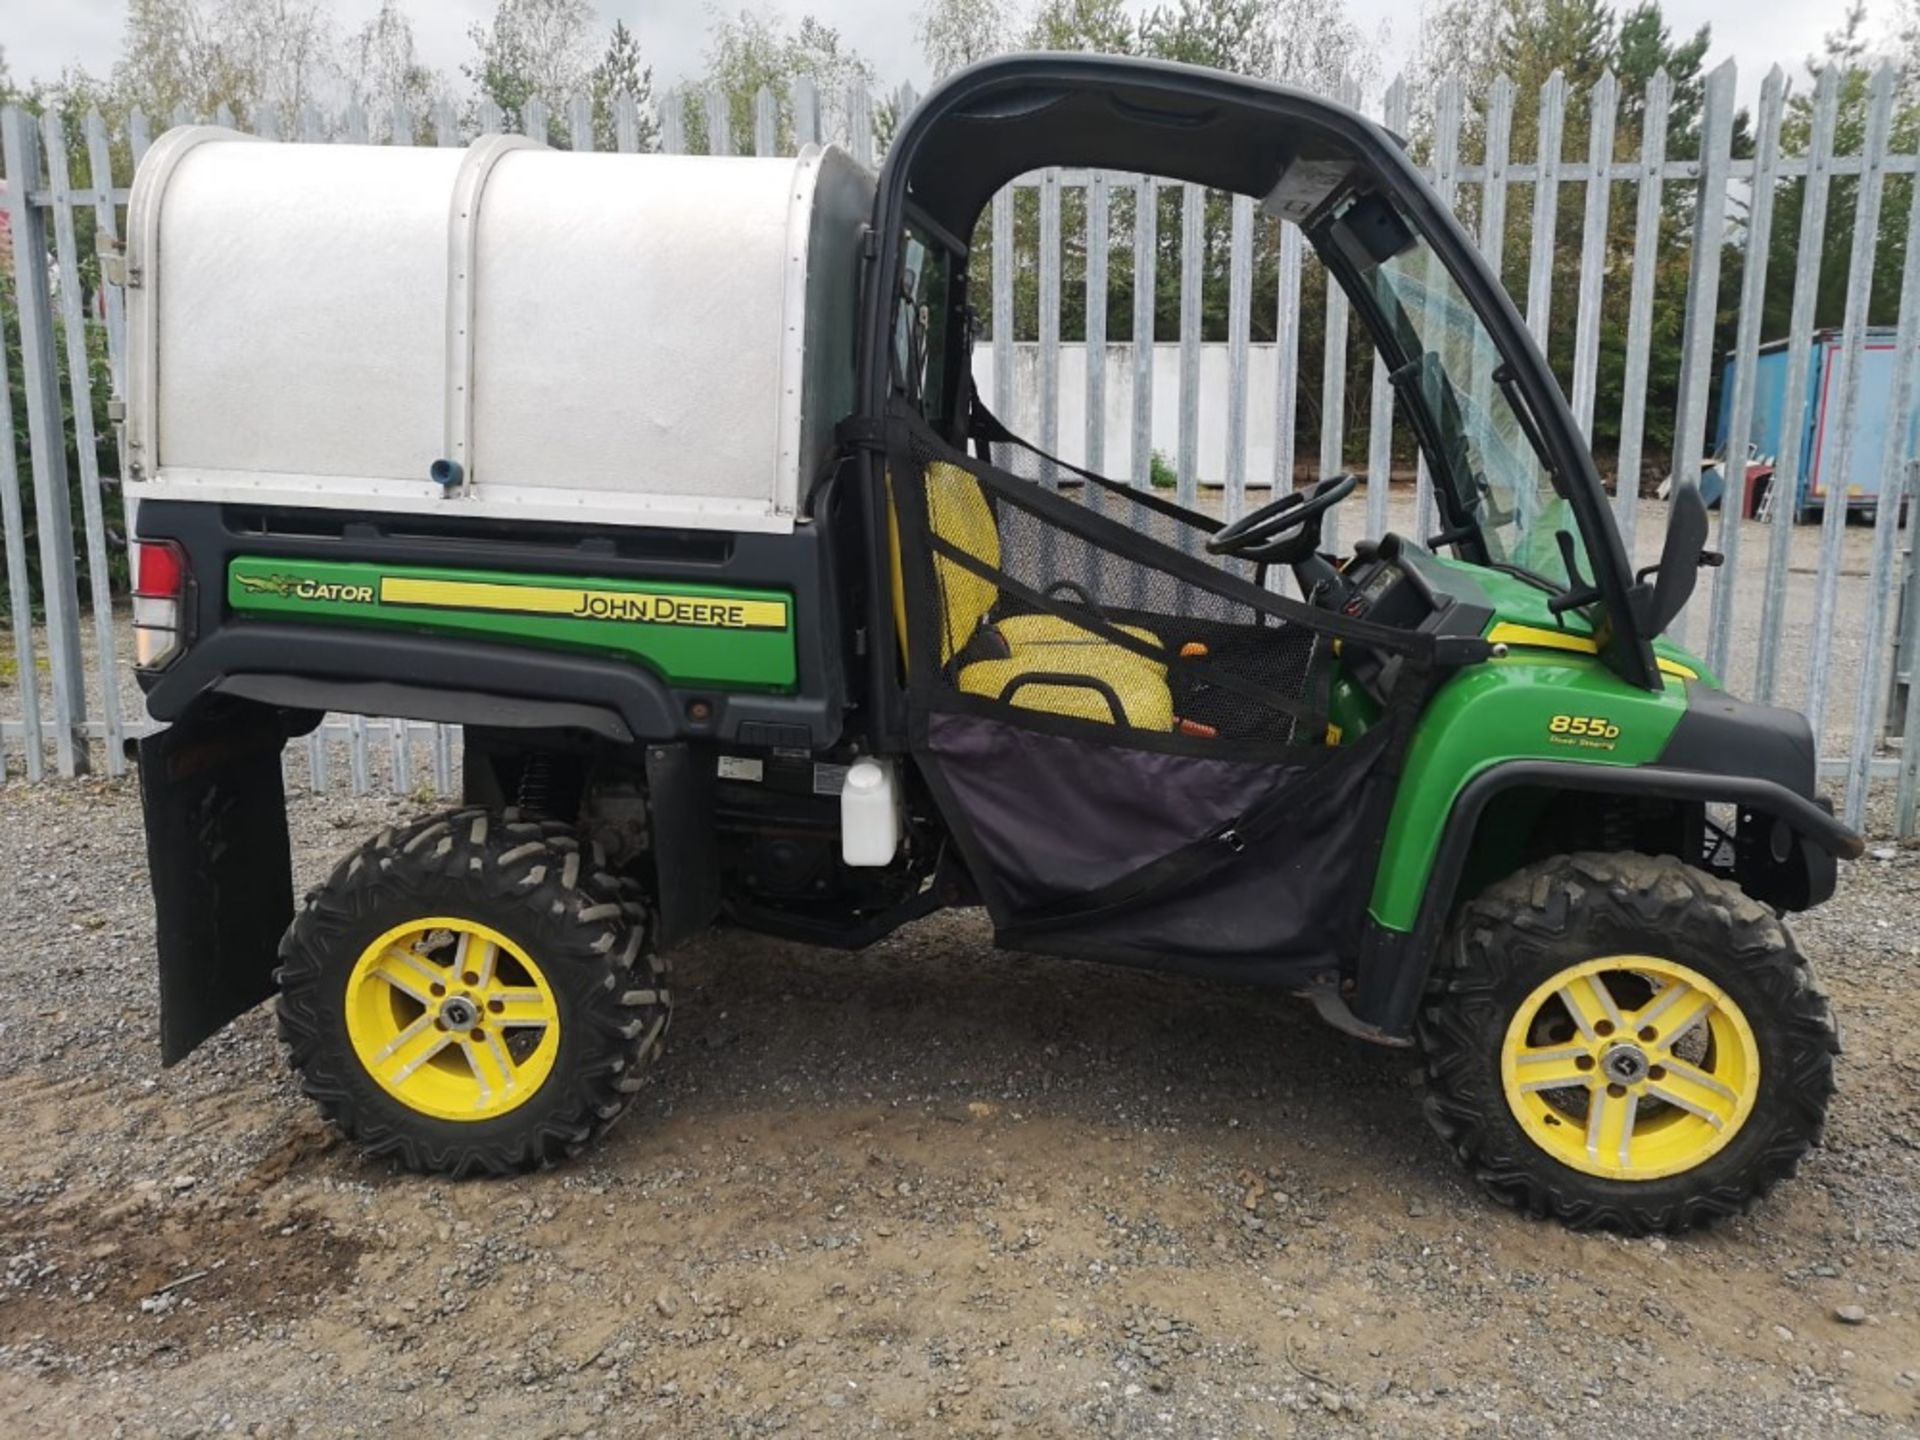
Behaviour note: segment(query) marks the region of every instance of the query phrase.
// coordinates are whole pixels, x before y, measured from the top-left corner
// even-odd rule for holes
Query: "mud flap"
[[[657,891],[656,945],[663,954],[705,931],[714,921],[720,906],[720,883],[715,830],[716,788],[713,752],[706,748],[679,743],[650,745],[645,754]]]
[[[162,1065],[179,1062],[217,1029],[272,994],[278,943],[293,916],[290,848],[280,756],[286,734],[279,712],[264,707],[226,704],[196,708],[171,727],[138,742],[138,761],[155,911],[160,983]]]

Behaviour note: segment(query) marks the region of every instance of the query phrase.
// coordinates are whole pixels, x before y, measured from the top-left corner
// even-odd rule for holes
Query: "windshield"
[[[1423,240],[1375,267],[1367,278],[1375,300],[1417,360],[1408,379],[1419,388],[1446,461],[1436,483],[1453,485],[1460,508],[1471,511],[1494,564],[1521,568],[1565,589],[1570,583],[1556,533],[1563,530],[1578,541],[1578,524],[1566,500],[1559,496],[1506,387],[1500,383],[1502,357],[1467,298]]]

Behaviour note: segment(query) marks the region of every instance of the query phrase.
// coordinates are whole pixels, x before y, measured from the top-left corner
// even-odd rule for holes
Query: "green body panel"
[[[1648,692],[1623,682],[1595,656],[1515,648],[1509,656],[1470,667],[1445,683],[1422,715],[1401,775],[1373,886],[1369,912],[1380,926],[1410,931],[1417,919],[1434,856],[1458,792],[1480,771],[1503,761],[1537,759],[1626,767],[1656,761],[1687,706],[1685,682],[1669,676],[1663,693]]]
[[[1548,608],[1549,593],[1514,576],[1436,554],[1429,559],[1440,568],[1457,573],[1479,589],[1496,612],[1494,623],[1517,624],[1589,637],[1592,629],[1579,614],[1556,618]],[[1685,649],[1660,636],[1652,645],[1657,658],[1673,661],[1696,672],[1701,679],[1717,687],[1719,683],[1702,662]]]
[[[239,615],[473,635],[504,643],[616,656],[646,665],[670,684],[769,690],[791,689],[797,678],[792,596],[782,593],[670,581],[638,581],[239,556],[229,566],[227,602]]]

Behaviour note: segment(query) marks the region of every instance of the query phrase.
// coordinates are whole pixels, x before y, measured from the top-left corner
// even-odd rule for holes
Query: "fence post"
[[[660,149],[663,154],[677,155],[686,153],[687,149],[684,116],[684,97],[679,90],[669,91],[663,98],[661,108]]]
[[[59,113],[49,110],[42,119],[56,255],[60,274],[59,309],[65,340],[88,573],[90,603],[100,683],[104,746],[108,774],[116,777],[124,772],[123,730],[108,553],[95,424],[81,274],[73,216],[74,203],[63,126]]]
[[[1084,347],[1086,359],[1086,408],[1083,464],[1090,472],[1105,475],[1107,320],[1109,279],[1110,209],[1108,172],[1098,170],[1091,176],[1086,194],[1086,238]]]
[[[1729,59],[1707,76],[1705,106],[1686,319],[1684,323],[1671,474],[1697,477],[1704,442],[1713,355],[1713,332],[1717,309],[1734,113],[1735,65]],[[1688,611],[1684,607],[1668,630],[1677,640],[1685,636]]]
[[[1157,300],[1157,256],[1158,204],[1155,178],[1144,174],[1137,182],[1134,231],[1133,356],[1130,474],[1134,486],[1150,489],[1152,480],[1152,403]]]
[[[1920,827],[1920,758],[1920,665],[1910,671],[1906,690],[1895,804],[1895,834],[1902,839],[1912,837]],[[1905,592],[1910,596],[1920,591],[1920,577],[1915,577],[1915,568],[1920,565],[1920,534],[1915,533],[1920,527],[1910,524],[1905,566],[1910,580]],[[1920,459],[1907,464],[1905,478],[1909,506],[1920,505]],[[1920,633],[1920,621],[1913,621],[1916,628],[1908,633]]]
[[[0,112],[0,148],[9,182],[6,197],[13,248],[22,363],[41,568],[41,587],[51,668],[56,765],[62,775],[90,773],[91,763],[84,730],[86,711],[64,423],[60,401],[44,219],[29,196],[42,174],[38,137],[32,116],[11,105]],[[23,686],[33,681],[30,672],[22,677]]]
[[[616,95],[614,102],[614,128],[616,149],[621,153],[635,153],[639,148],[637,103],[632,95],[623,90]]]
[[[818,90],[812,78],[803,76],[794,83],[791,95],[794,117],[795,141],[796,148],[821,143],[822,135]]]
[[[1785,90],[1784,74],[1776,64],[1763,81],[1757,113],[1755,170],[1744,251],[1741,306],[1736,337],[1732,395],[1721,399],[1727,414],[1727,480],[1720,504],[1719,547],[1724,557],[1724,566],[1715,572],[1706,656],[1710,669],[1724,677],[1740,575],[1739,563],[1746,495],[1746,454],[1755,400],[1757,357],[1766,291],[1775,182]]]
[[[22,732],[27,780],[38,782],[44,775],[44,744],[33,633],[24,517],[16,455],[14,419],[4,326],[0,324],[0,540],[5,558],[13,642],[22,708]],[[0,746],[0,785],[5,781],[5,749]]]
[[[1232,201],[1229,274],[1228,401],[1224,514],[1229,522],[1240,518],[1244,508],[1247,464],[1249,362],[1252,291],[1251,236],[1254,204],[1250,196],[1236,194]]]
[[[1297,225],[1279,219],[1280,240],[1278,258],[1275,347],[1276,351],[1276,398],[1272,498],[1280,498],[1294,489],[1295,452],[1297,444],[1297,413],[1302,280],[1302,237]]]
[[[85,121],[85,135],[89,165],[95,197],[96,250],[116,244],[118,235],[117,210],[114,198],[113,170],[110,142],[104,119],[96,108],[89,111]],[[124,295],[118,285],[103,285],[110,371],[115,395],[123,397],[125,392],[124,350],[125,338]]]
[[[1899,592],[1900,571],[1895,548],[1900,516],[1910,497],[1912,472],[1905,419],[1913,411],[1916,350],[1920,350],[1920,203],[1910,203],[1906,236],[1892,374],[1889,382],[1887,423],[1879,469],[1882,487],[1876,509],[1869,575],[1863,663],[1856,695],[1844,811],[1846,822],[1858,830],[1864,819],[1873,753],[1877,747],[1883,678],[1888,660],[1890,612]]]
[[[1059,380],[1062,284],[1061,279],[1061,205],[1060,176],[1057,168],[1044,171],[1039,181],[1038,322],[1039,449],[1047,455],[1059,454]],[[1049,485],[1057,483],[1057,473],[1049,466],[1047,472]]]
[[[585,94],[576,93],[569,101],[568,109],[569,129],[569,148],[577,153],[591,153],[595,149],[592,102]]]
[[[1557,69],[1551,73],[1540,93],[1535,180],[1533,199],[1526,314],[1526,324],[1543,351],[1548,343],[1552,290],[1552,279],[1566,96],[1565,74]]]
[[[1895,74],[1891,66],[1882,66],[1873,76],[1862,152],[1863,166],[1858,189],[1838,366],[1832,384],[1839,397],[1838,418],[1830,449],[1821,455],[1821,468],[1830,478],[1823,507],[1820,558],[1813,630],[1813,664],[1805,710],[1818,746],[1823,746],[1831,667],[1831,644],[1848,504],[1846,485],[1859,406],[1860,381],[1873,281],[1873,266],[1884,185],[1885,156],[1889,142]]]
[[[862,165],[870,169],[874,167],[875,155],[871,96],[864,84],[855,81],[849,88],[847,99],[848,123],[848,147],[854,158]]]
[[[1590,131],[1577,304],[1575,356],[1572,379],[1572,409],[1581,432],[1591,448],[1600,341],[1602,288],[1611,192],[1611,168],[1618,99],[1618,82],[1612,70],[1606,71],[1594,88],[1590,98]]]
[[[529,99],[522,109],[520,120],[520,133],[542,144],[550,144],[551,120],[549,107],[541,97],[536,96]]]
[[[1182,211],[1180,274],[1178,470],[1176,492],[1177,502],[1191,509],[1197,506],[1198,488],[1200,347],[1203,310],[1202,302],[1205,192],[1198,184],[1186,183],[1181,185]],[[1182,544],[1191,544],[1191,529],[1181,528]]]
[[[755,95],[754,153],[758,156],[767,157],[777,155],[778,105],[768,87],[762,86]]]
[[[1620,439],[1617,461],[1615,510],[1624,545],[1630,559],[1634,552],[1643,451],[1646,396],[1651,348],[1651,328],[1662,210],[1666,145],[1671,101],[1671,81],[1665,69],[1658,69],[1649,81],[1642,111],[1642,136],[1623,391]]]
[[[994,408],[1005,424],[1013,424],[1014,366],[1014,194],[1011,186],[1004,186],[995,194],[992,204],[992,286],[991,302],[992,348],[994,368]]]

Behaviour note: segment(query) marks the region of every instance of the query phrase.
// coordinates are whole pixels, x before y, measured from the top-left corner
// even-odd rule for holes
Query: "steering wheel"
[[[1319,481],[1304,491],[1293,491],[1257,509],[1213,534],[1205,543],[1206,552],[1261,564],[1299,565],[1314,556],[1320,540],[1322,515],[1349,496],[1358,485],[1358,477],[1349,472]]]

